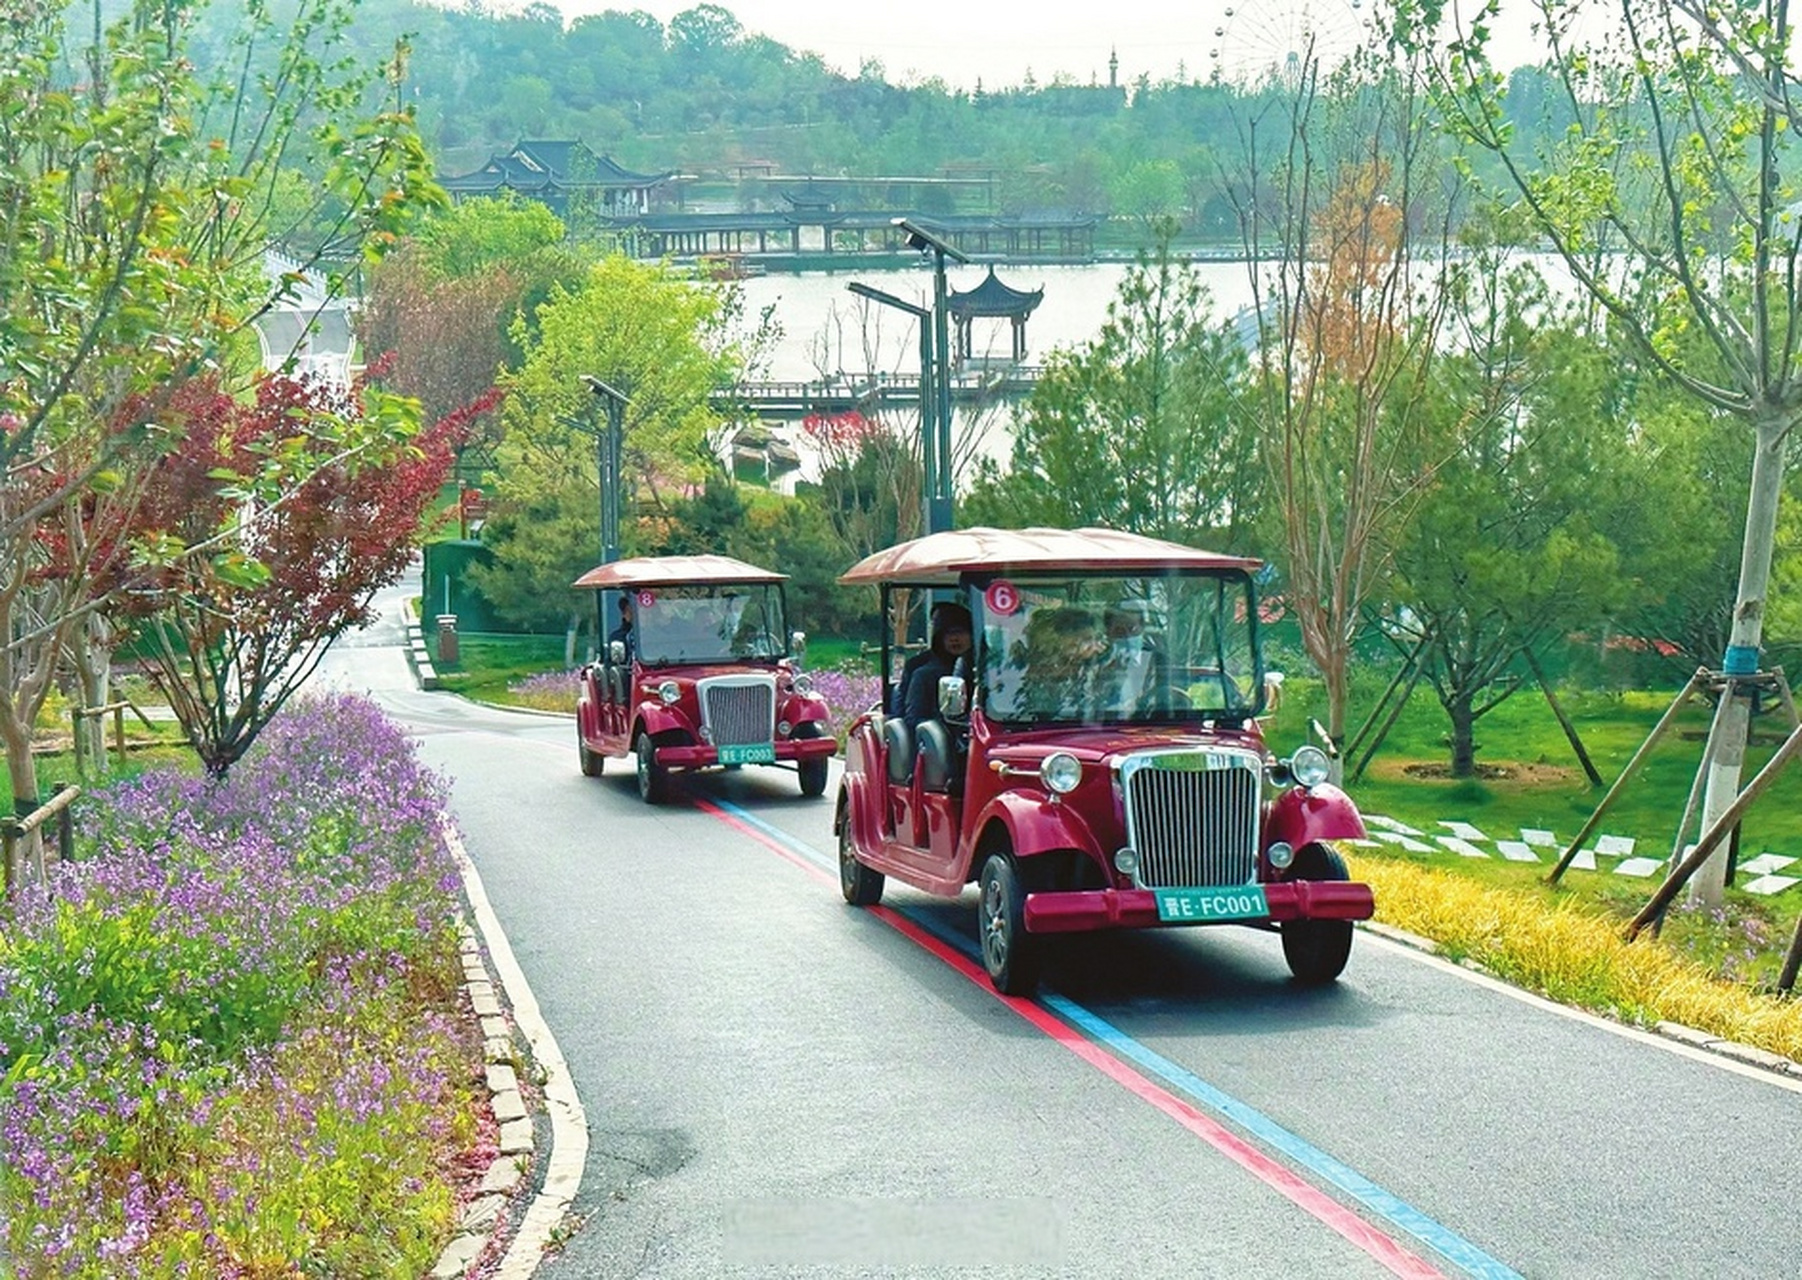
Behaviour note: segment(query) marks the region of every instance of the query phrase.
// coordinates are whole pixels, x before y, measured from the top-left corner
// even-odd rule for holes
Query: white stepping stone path
[[[1797,860],[1793,857],[1780,855],[1768,852],[1764,852],[1741,864],[1736,868],[1739,872],[1756,876],[1763,876],[1780,871]]]
[[[1764,896],[1777,894],[1799,882],[1797,877],[1767,874],[1750,881],[1743,886],[1747,892]]]
[[[1447,828],[1451,835],[1463,841],[1486,841],[1490,838],[1477,827],[1467,822],[1446,820],[1440,820],[1438,825]]]
[[[1660,871],[1665,867],[1665,863],[1661,860],[1644,857],[1632,857],[1621,862],[1616,868],[1616,873],[1637,878],[1646,878]]]
[[[1600,855],[1612,857],[1628,857],[1633,854],[1636,842],[1634,838],[1609,835],[1601,835],[1595,841],[1594,852]]]
[[[1598,870],[1595,851],[1591,849],[1579,849],[1573,856],[1569,866],[1575,869],[1591,871]]]
[[[1406,824],[1382,815],[1364,814],[1364,821],[1368,828],[1374,826],[1384,830],[1412,837],[1417,837],[1421,835],[1420,831]]]
[[[1539,858],[1530,845],[1524,841],[1512,840],[1497,840],[1496,847],[1506,860],[1521,862],[1539,862]]]
[[[1439,844],[1446,848],[1463,856],[1469,857],[1486,858],[1490,856],[1488,852],[1478,847],[1467,840],[1454,835],[1436,837]]]
[[[1545,848],[1557,847],[1560,843],[1550,830],[1527,828],[1522,828],[1520,837],[1528,844]]]
[[[1412,852],[1431,853],[1437,851],[1434,847],[1403,833],[1389,830],[1378,830],[1373,833],[1378,840],[1393,844]]]

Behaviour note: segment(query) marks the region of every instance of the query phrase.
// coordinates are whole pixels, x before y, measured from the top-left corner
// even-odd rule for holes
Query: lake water
[[[920,369],[918,326],[912,316],[893,307],[866,301],[846,288],[853,280],[930,310],[934,275],[926,265],[914,269],[833,271],[756,277],[742,282],[749,316],[771,305],[782,335],[761,377],[778,381],[811,381],[833,374],[889,373],[916,376]],[[1026,321],[1026,365],[1042,364],[1052,350],[1086,344],[1098,334],[1129,266],[1117,263],[1072,266],[1024,264],[995,266],[1000,282],[1020,291],[1044,290],[1043,300]],[[1003,460],[1008,451],[1012,413],[1004,406],[978,416],[954,409],[954,449],[960,490],[977,455]],[[1196,271],[1213,298],[1215,315],[1224,318],[1238,313],[1253,297],[1245,263],[1197,263]],[[972,353],[977,359],[1004,360],[1012,354],[1011,321],[985,318],[973,322]],[[801,472],[775,478],[776,487],[791,491],[795,479],[818,479],[819,459],[796,423],[773,425],[774,434],[794,449],[801,461]],[[972,290],[986,278],[988,265],[950,266],[946,281],[951,291]],[[917,431],[917,410],[901,405],[896,427]]]
[[[854,280],[925,308],[931,307],[933,279],[930,267],[901,270],[856,270],[761,276],[741,282],[752,315],[771,303],[784,332],[766,376],[776,380],[812,380],[825,373],[879,371],[917,374],[919,367],[919,339],[913,318],[894,308],[867,302],[847,290]],[[995,273],[1003,283],[1022,292],[1044,288],[1043,300],[1026,322],[1027,364],[1038,364],[1054,349],[1086,343],[1097,334],[1128,266],[1111,263],[1074,266],[1022,264],[997,264]],[[1253,298],[1245,263],[1197,263],[1197,273],[1214,298],[1216,314],[1223,318],[1236,313]],[[1006,319],[978,319],[972,332],[975,355],[1004,358],[1011,353],[1011,325]],[[952,291],[975,289],[987,275],[987,265],[950,266],[946,281]]]

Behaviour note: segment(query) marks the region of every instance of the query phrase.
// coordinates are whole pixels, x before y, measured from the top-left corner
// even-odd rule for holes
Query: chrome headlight
[[[1279,871],[1287,869],[1293,862],[1295,854],[1293,846],[1286,842],[1277,841],[1270,844],[1266,851],[1267,858],[1272,868]]]
[[[801,673],[794,676],[792,686],[795,693],[804,696],[813,694],[814,687],[811,676],[805,673]]]
[[[658,686],[657,693],[662,702],[666,705],[675,705],[680,699],[680,686],[675,680],[665,680]]]
[[[1288,763],[1289,773],[1297,785],[1309,788],[1325,783],[1330,775],[1330,760],[1320,748],[1309,745],[1296,748]]]
[[[1040,782],[1052,793],[1062,795],[1074,790],[1081,780],[1082,770],[1080,760],[1066,752],[1053,752],[1042,761],[1039,771]]]

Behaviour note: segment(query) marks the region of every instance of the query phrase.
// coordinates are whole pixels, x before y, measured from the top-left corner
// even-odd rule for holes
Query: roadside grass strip
[[[1354,855],[1348,858],[1353,877],[1373,886],[1380,923],[1434,940],[1449,960],[1471,960],[1510,982],[1558,1001],[1643,1027],[1676,1023],[1795,1060],[1802,1060],[1802,1002],[1777,1000],[1711,977],[1707,970],[1648,937],[1630,944],[1621,939],[1618,923],[1567,904],[1549,904],[1530,896],[1481,886],[1452,873]]]
[[[1075,1002],[1049,992],[1038,1002],[995,993],[968,940],[908,910],[881,906],[867,909],[1064,1048],[1170,1117],[1397,1275],[1424,1279],[1444,1274],[1280,1162],[1196,1108],[1198,1102],[1353,1198],[1373,1213],[1471,1274],[1495,1280],[1517,1280],[1517,1273],[1339,1161],[1302,1140],[1254,1109],[1159,1055]],[[735,804],[694,798],[697,807],[751,838],[821,882],[837,886],[836,868],[826,869],[829,856]],[[1148,1071],[1178,1091],[1165,1088],[1142,1071]]]

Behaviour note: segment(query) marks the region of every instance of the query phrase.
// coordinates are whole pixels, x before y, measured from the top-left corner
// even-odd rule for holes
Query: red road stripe
[[[1089,1040],[1030,999],[1006,996],[994,990],[985,971],[964,955],[891,908],[879,906],[866,909],[1010,1009],[1055,1042],[1170,1117],[1381,1264],[1393,1274],[1415,1280],[1444,1280],[1444,1274],[1328,1195],[1194,1107]],[[834,883],[830,874],[767,835],[704,799],[694,799],[698,808],[823,882]]]

